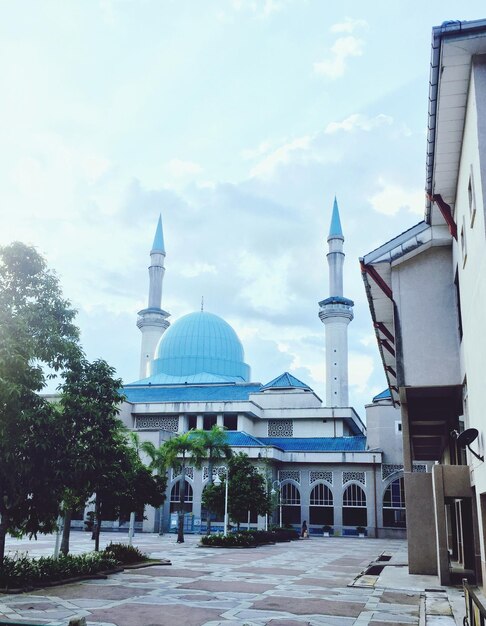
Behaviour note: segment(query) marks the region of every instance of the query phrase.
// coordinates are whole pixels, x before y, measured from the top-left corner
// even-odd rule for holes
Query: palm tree
[[[208,485],[213,485],[213,469],[214,461],[224,458],[229,459],[232,455],[232,450],[230,446],[227,442],[227,438],[226,431],[221,427],[214,424],[210,431],[200,430],[200,429],[192,431],[194,435],[206,451],[208,459],[208,468],[209,478]],[[207,516],[207,534],[210,535],[210,512],[208,509]]]
[[[164,460],[165,467],[181,471],[179,496],[178,527],[177,543],[184,543],[184,512],[186,463],[189,456],[192,463],[196,468],[200,468],[206,452],[198,437],[195,437],[193,431],[177,435],[163,443],[160,447],[159,457]]]
[[[167,461],[165,449],[163,443],[158,447],[154,445],[151,441],[145,441],[140,444],[138,437],[138,433],[131,433],[137,437],[132,440],[138,451],[144,452],[149,458],[148,469],[161,476],[165,475],[169,466]],[[159,533],[162,534],[162,508],[160,508],[159,525]]]

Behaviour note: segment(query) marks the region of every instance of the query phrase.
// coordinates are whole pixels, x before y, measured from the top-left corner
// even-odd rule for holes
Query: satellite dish
[[[482,461],[484,461],[484,456],[481,456],[474,451],[470,448],[470,444],[476,440],[479,434],[478,430],[474,428],[468,428],[457,436],[457,445],[462,448],[467,447],[470,452],[477,458]]]
[[[464,447],[469,446],[472,442],[476,440],[479,434],[478,430],[474,428],[469,428],[464,431],[458,435],[457,439],[457,443],[460,447]]]

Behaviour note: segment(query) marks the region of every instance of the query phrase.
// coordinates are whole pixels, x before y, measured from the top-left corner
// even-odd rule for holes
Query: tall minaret
[[[319,303],[319,316],[326,328],[326,406],[333,407],[349,407],[348,388],[348,351],[347,330],[348,324],[353,320],[353,310],[354,302],[343,296],[343,270],[344,258],[343,245],[344,241],[337,202],[335,197],[329,234],[327,239],[329,250],[327,257],[329,268],[329,297]]]
[[[149,267],[149,290],[148,307],[138,312],[137,326],[142,332],[140,369],[140,379],[150,376],[150,366],[153,359],[157,345],[163,333],[170,325],[167,319],[171,314],[161,309],[162,291],[162,286],[165,269],[164,265],[165,251],[161,215],[158,222],[152,249],[150,253],[151,263]]]

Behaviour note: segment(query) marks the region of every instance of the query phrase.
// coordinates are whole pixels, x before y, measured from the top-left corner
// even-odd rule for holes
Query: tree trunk
[[[213,451],[209,450],[208,469],[208,486],[211,486],[213,483],[213,465],[212,452]],[[210,536],[211,530],[211,512],[209,508],[207,510],[207,518],[206,522],[207,522],[206,534]]]
[[[98,552],[99,550],[99,545],[101,526],[102,521],[101,516],[101,502],[99,502],[99,498],[97,494],[96,499],[96,505],[95,509],[96,513],[95,518],[95,525],[96,523],[95,530],[95,551]]]
[[[65,511],[64,517],[61,546],[60,549],[61,554],[68,555],[69,551],[70,528],[71,524],[72,516],[73,512],[71,508]]]
[[[7,529],[7,521],[4,522],[4,515],[0,515],[0,568],[3,564],[3,560],[5,555],[5,548]]]
[[[178,532],[177,543],[184,543],[184,511],[185,489],[185,463],[182,466],[182,474],[180,488],[179,512],[178,523]]]

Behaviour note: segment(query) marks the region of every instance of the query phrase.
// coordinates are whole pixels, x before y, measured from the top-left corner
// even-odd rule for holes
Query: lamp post
[[[271,496],[277,495],[276,494],[278,490],[279,500],[279,526],[282,527],[282,509],[281,488],[281,481],[275,479],[272,483]]]
[[[224,534],[225,538],[227,536],[228,524],[228,494],[229,472],[229,468],[224,466],[225,478],[225,496],[224,519]],[[214,484],[217,486],[221,485],[221,479],[218,471],[214,480]]]

